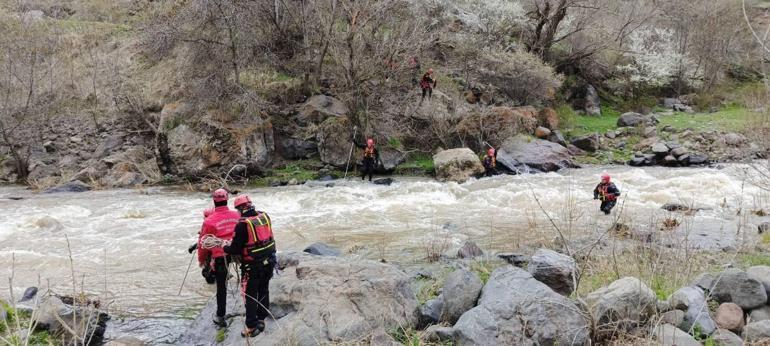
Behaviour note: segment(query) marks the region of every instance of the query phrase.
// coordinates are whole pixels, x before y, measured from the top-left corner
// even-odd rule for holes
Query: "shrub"
[[[479,63],[480,75],[484,82],[490,84],[501,94],[521,105],[541,105],[554,99],[556,91],[562,85],[563,76],[556,74],[552,67],[546,64],[539,58],[533,54],[521,51],[512,52],[487,52],[481,56]]]

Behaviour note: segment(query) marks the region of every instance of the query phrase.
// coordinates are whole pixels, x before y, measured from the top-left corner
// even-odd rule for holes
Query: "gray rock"
[[[380,159],[380,163],[377,168],[377,172],[381,174],[393,172],[397,167],[399,165],[406,161],[406,153],[396,149],[387,147],[379,149]]]
[[[74,180],[61,185],[44,190],[43,193],[57,193],[78,192],[84,192],[90,190],[91,188],[90,186],[78,180]]]
[[[749,322],[754,322],[766,320],[770,320],[770,306],[766,305],[752,310],[751,311],[749,315]]]
[[[465,242],[465,243],[458,251],[457,257],[461,258],[473,258],[482,256],[483,252],[478,246],[475,242],[469,240]]]
[[[670,324],[664,324],[656,327],[653,333],[653,337],[663,346],[701,346],[701,344],[690,335]]]
[[[687,149],[684,147],[679,147],[671,150],[670,154],[678,158],[688,153]]]
[[[709,314],[708,306],[706,300],[705,294],[701,288],[689,286],[681,288],[672,294],[669,298],[669,303],[672,308],[684,311],[685,315],[681,328],[686,331],[694,330],[693,326],[698,325],[702,333],[709,335],[715,331],[717,327],[715,323]]]
[[[429,300],[419,307],[419,312],[418,323],[417,328],[425,328],[426,326],[438,323],[441,319],[441,316],[443,308],[444,300],[442,296],[438,296],[440,297]]]
[[[762,320],[764,321],[753,322],[746,325],[743,331],[743,337],[744,341],[748,343],[761,342],[767,342],[770,337],[770,320]]]
[[[595,324],[595,333],[599,339],[607,338],[621,330],[629,330],[642,325],[656,312],[657,300],[655,293],[637,278],[626,277],[615,281],[608,286],[599,289],[587,295],[585,299],[588,306],[588,310],[592,316]]]
[[[523,135],[518,135],[509,138],[504,141],[497,154],[498,163],[510,170],[514,172],[528,172],[532,169],[543,172],[547,172],[556,171],[563,168],[571,168],[578,167],[571,160],[570,152],[564,147],[558,144],[551,142],[533,138]]]
[[[316,140],[318,147],[319,157],[323,163],[339,168],[345,168],[350,157],[352,127],[346,117],[329,117],[318,128],[316,135]],[[354,159],[351,163],[351,167],[355,167],[355,163],[358,159],[358,154],[354,152]]]
[[[348,115],[349,111],[348,107],[341,101],[333,97],[325,95],[316,95],[309,98],[300,108],[297,117],[298,120],[301,125],[315,124],[319,124],[332,117],[344,117]]]
[[[47,141],[43,143],[43,147],[44,149],[47,153],[51,153],[56,151],[56,147],[54,143],[51,141]]]
[[[770,231],[770,222],[764,222],[758,225],[758,233],[760,233],[760,234],[765,232]]]
[[[651,147],[652,152],[657,155],[662,156],[669,153],[669,148],[663,143],[659,142],[654,144]]]
[[[677,112],[694,113],[694,109],[692,107],[682,104],[677,104],[673,106],[673,110]]]
[[[768,296],[770,297],[770,267],[761,265],[759,266],[754,266],[747,268],[746,272],[749,276],[757,280],[762,283]]]
[[[728,146],[734,146],[736,147],[741,145],[747,141],[746,137],[741,134],[735,133],[728,133],[723,136],[723,138],[725,142]]]
[[[548,141],[559,144],[560,145],[566,147],[567,144],[565,139],[559,130],[552,130],[550,136],[548,137]]]
[[[276,139],[275,143],[277,152],[283,157],[287,159],[293,160],[310,158],[318,152],[318,147],[316,142],[311,140],[306,140],[283,135],[279,135]]]
[[[728,330],[724,329],[718,329],[711,335],[711,339],[715,342],[716,345],[723,346],[743,346],[743,340],[739,336],[732,332]]]
[[[632,112],[622,114],[618,119],[617,124],[618,127],[634,127],[638,125],[647,123],[649,122],[649,118],[641,114]]]
[[[689,165],[690,163],[690,156],[689,154],[685,154],[678,157],[677,160],[680,164],[685,165]]]
[[[594,152],[600,149],[600,139],[597,133],[592,135],[588,135],[579,137],[574,139],[571,143],[582,150],[590,152]]]
[[[583,345],[589,343],[589,322],[575,303],[569,299],[556,293],[547,286],[533,278],[527,271],[511,266],[505,266],[494,270],[483,290],[478,306],[463,314],[454,327],[454,340],[456,345],[575,345]]]
[[[629,161],[629,165],[637,167],[646,165],[648,162],[646,158],[642,157],[634,157]]]
[[[475,306],[481,292],[483,284],[476,274],[464,269],[458,269],[450,274],[446,279],[442,293],[443,301],[443,308],[441,314],[441,321],[453,324],[459,319],[461,315]]]
[[[341,252],[337,249],[329,245],[322,243],[317,242],[312,244],[304,249],[303,252],[319,256],[340,256]]]
[[[574,285],[577,273],[577,268],[573,258],[548,249],[538,249],[531,258],[528,265],[528,270],[534,278],[550,287],[556,292],[565,296],[569,296],[574,290]]]
[[[676,166],[678,163],[677,159],[672,155],[666,155],[663,160],[663,164],[667,166]]]
[[[670,202],[665,204],[660,208],[671,212],[680,211],[684,212],[690,210],[690,207],[687,206],[683,204],[672,202]]]
[[[453,338],[454,330],[450,327],[446,327],[438,325],[432,325],[425,330],[425,334],[424,339],[429,342],[437,343],[446,342],[451,342]]]
[[[540,126],[535,129],[534,135],[538,138],[542,139],[546,139],[550,137],[551,133],[551,130],[545,127]]]
[[[605,133],[605,137],[606,137],[610,139],[615,139],[617,136],[616,132],[614,130],[610,130]]]
[[[30,287],[29,287],[24,291],[22,296],[19,302],[25,302],[30,300],[37,296],[38,290],[38,288],[34,286]]]
[[[745,310],[750,310],[765,305],[767,301],[767,293],[763,284],[759,281],[751,277],[745,272],[738,269],[727,269],[719,275],[715,275],[714,285],[710,290],[712,298],[721,303],[728,302],[733,302]]]
[[[108,341],[108,342],[103,345],[104,346],[146,346],[147,344],[141,340],[131,337],[125,336],[127,337],[121,337],[117,339]]]
[[[568,144],[567,147],[566,147],[569,154],[574,156],[578,156],[585,155],[585,151],[579,148],[572,144]]]
[[[374,180],[373,183],[377,185],[381,185],[390,186],[395,180],[392,178],[380,178]]]
[[[685,312],[681,310],[672,310],[662,314],[660,321],[661,323],[670,324],[675,326],[679,328],[683,328],[682,325],[684,321],[685,316]]]
[[[663,106],[663,107],[669,109],[673,109],[674,106],[683,103],[677,98],[665,98],[662,100]]]
[[[657,130],[655,126],[648,126],[644,128],[642,135],[646,138],[651,138],[656,136],[657,132]]]
[[[375,329],[369,339],[369,346],[402,346],[402,344],[397,342],[386,332],[384,328],[380,327],[380,328]]]
[[[692,165],[704,165],[709,163],[709,160],[707,156],[699,154],[691,154],[690,156],[689,163]]]
[[[96,159],[100,159],[105,157],[109,155],[116,149],[120,147],[123,143],[123,134],[111,134],[100,143],[93,153],[92,157]]]
[[[441,181],[452,181],[460,183],[464,182],[471,178],[484,172],[484,169],[479,158],[468,148],[460,148],[456,149],[445,150],[438,153],[433,156],[434,167],[436,174],[436,178]]]
[[[586,86],[586,92],[584,108],[587,115],[592,116],[601,116],[601,101],[598,94],[596,90],[591,84]]]

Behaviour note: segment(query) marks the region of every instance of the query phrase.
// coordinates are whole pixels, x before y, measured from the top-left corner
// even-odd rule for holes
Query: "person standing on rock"
[[[269,281],[272,277],[276,262],[276,250],[271,220],[267,213],[256,210],[250,198],[244,194],[235,199],[234,206],[240,212],[241,218],[235,227],[234,236],[232,243],[224,247],[224,251],[231,255],[241,255],[241,291],[243,296],[246,311],[245,320],[246,327],[241,334],[244,338],[255,336],[265,330],[265,320],[269,315]]]
[[[225,319],[226,309],[226,285],[228,273],[228,266],[231,261],[230,257],[225,253],[222,247],[216,247],[208,249],[203,246],[204,238],[213,236],[224,241],[230,241],[233,237],[233,230],[240,217],[239,213],[228,208],[228,192],[223,189],[218,189],[212,193],[212,197],[215,207],[213,211],[204,221],[200,232],[200,236],[198,242],[198,261],[201,268],[205,268],[207,264],[210,265],[214,274],[217,288],[216,294],[217,302],[217,309],[214,322],[218,327],[223,328],[227,327],[227,323]]]
[[[354,144],[363,150],[362,167],[362,181],[368,176],[371,183],[374,172],[378,166],[380,161],[379,153],[372,138],[368,138],[365,145],[362,145],[354,142]]]
[[[433,69],[429,68],[425,74],[422,77],[420,81],[420,86],[422,90],[422,97],[420,102],[420,106],[427,95],[430,100],[432,97],[432,90],[436,87],[437,83],[436,79],[433,76]]]
[[[482,163],[485,169],[485,176],[488,177],[498,174],[496,168],[497,163],[496,158],[496,150],[493,148],[488,148],[487,152],[482,161]]]
[[[617,199],[620,195],[619,189],[610,180],[609,174],[604,173],[601,177],[601,181],[594,190],[594,199],[598,199],[601,200],[600,210],[607,215],[609,215],[616,204]]]

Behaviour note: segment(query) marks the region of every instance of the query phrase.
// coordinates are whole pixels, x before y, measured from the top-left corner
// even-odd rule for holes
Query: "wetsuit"
[[[486,155],[483,159],[482,163],[485,169],[485,176],[489,177],[497,174],[496,165],[496,157],[494,156]]]
[[[362,165],[362,180],[364,180],[368,174],[369,181],[372,181],[373,174],[377,168],[380,158],[379,153],[375,145],[370,148],[366,145],[362,145],[358,143],[355,143],[356,146],[363,150]]]
[[[217,206],[212,214],[204,220],[200,233],[198,248],[198,257],[199,265],[204,268],[210,264],[213,270],[217,287],[217,307],[216,316],[224,318],[226,311],[226,284],[228,272],[227,267],[230,260],[222,248],[205,249],[201,244],[203,237],[209,234],[224,240],[230,240],[233,236],[233,229],[240,218],[240,214],[224,205],[225,206]]]
[[[264,330],[264,321],[269,315],[269,281],[272,277],[276,262],[275,251],[275,245],[272,235],[271,222],[268,214],[251,209],[243,213],[243,217],[235,227],[235,233],[232,243],[224,248],[225,252],[232,255],[241,255],[241,290],[245,303],[246,312],[245,323],[247,328]],[[261,236],[269,231],[269,237],[265,239]]]
[[[606,214],[609,215],[611,211],[614,207],[616,205],[617,199],[620,195],[620,192],[613,182],[609,183],[602,183],[598,184],[594,191],[594,199],[600,199],[602,202],[600,206],[600,210]]]

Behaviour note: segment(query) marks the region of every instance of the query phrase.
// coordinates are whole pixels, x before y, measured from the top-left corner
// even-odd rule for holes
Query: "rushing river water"
[[[330,243],[349,253],[401,262],[414,262],[425,256],[427,248],[455,250],[467,239],[473,239],[487,251],[511,251],[522,245],[533,245],[550,242],[556,234],[546,213],[570,239],[606,230],[612,219],[598,212],[598,202],[592,201],[592,191],[603,168],[590,168],[537,175],[501,176],[458,184],[411,178],[400,178],[391,186],[372,185],[356,180],[333,182],[333,188],[319,182],[299,186],[268,188],[246,191],[255,201],[257,206],[272,216],[279,250],[298,250],[315,241]],[[59,291],[71,290],[70,251],[78,284],[83,281],[88,292],[114,298],[109,307],[114,315],[163,321],[192,316],[212,293],[214,288],[205,284],[194,264],[182,293],[177,295],[190,259],[186,249],[193,243],[202,221],[202,209],[212,206],[207,194],[159,188],[99,191],[76,194],[36,194],[19,187],[2,187],[0,194],[0,297],[8,295],[8,279],[15,268],[13,284],[17,296],[27,286],[51,287]],[[685,222],[678,229],[667,232],[667,242],[708,249],[735,247],[756,237],[756,224],[770,219],[743,213],[739,217],[737,210],[770,210],[770,196],[744,180],[745,166],[729,165],[723,169],[699,168],[683,169],[614,167],[606,168],[624,195],[614,213],[637,228],[658,228],[661,219],[672,215],[660,208],[665,202],[677,202],[705,209],[689,217],[676,215]]]

